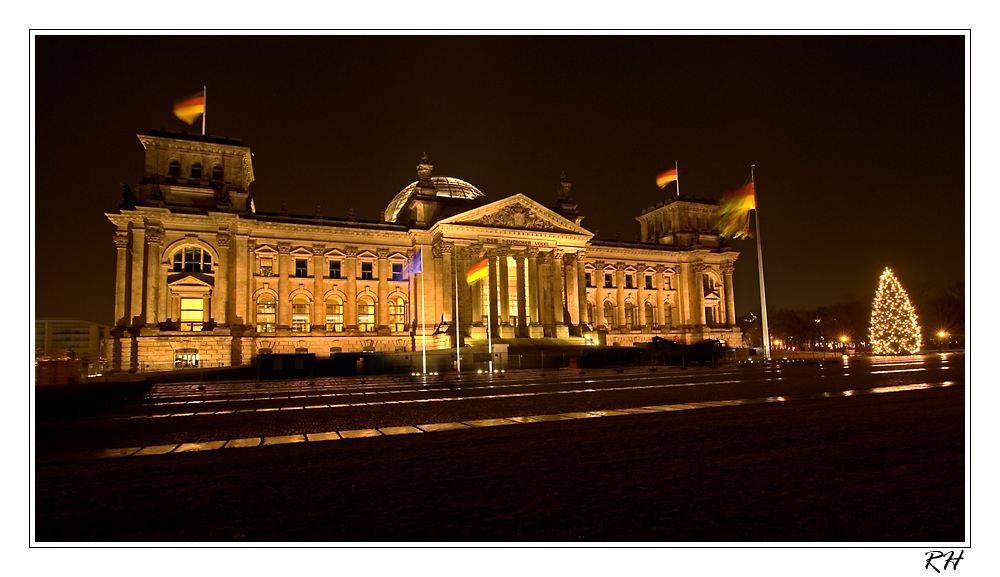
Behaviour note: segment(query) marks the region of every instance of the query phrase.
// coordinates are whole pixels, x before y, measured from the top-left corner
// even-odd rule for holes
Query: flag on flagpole
[[[755,209],[754,183],[752,181],[736,190],[725,192],[719,204],[719,208],[715,213],[718,219],[718,228],[720,235],[724,237],[743,238],[752,237],[749,221],[749,212]]]
[[[175,103],[173,111],[176,116],[187,124],[193,124],[198,117],[204,113],[205,109],[205,91],[203,90],[185,99]]]
[[[480,262],[475,264],[467,270],[467,281],[469,285],[475,284],[480,279],[485,277],[489,274],[488,263],[488,259],[484,259]]]
[[[407,260],[405,268],[407,276],[422,273],[422,268],[421,249],[418,248],[416,252]]]
[[[661,188],[663,188],[671,182],[676,182],[678,179],[677,169],[675,168],[661,173],[657,175],[656,180],[657,185]]]

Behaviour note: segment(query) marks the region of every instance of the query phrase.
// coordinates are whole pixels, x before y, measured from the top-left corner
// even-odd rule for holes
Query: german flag
[[[175,115],[187,124],[193,124],[199,116],[203,114],[205,110],[205,95],[204,90],[176,103],[173,110]]]
[[[485,277],[489,274],[488,263],[488,259],[485,259],[469,268],[467,272],[467,280],[468,284],[473,285],[480,279]]]
[[[671,182],[676,182],[678,179],[677,170],[676,168],[661,173],[657,175],[656,180],[657,185],[661,188],[663,188]]]
[[[752,181],[734,191],[725,192],[720,201],[716,215],[718,219],[718,228],[720,235],[724,237],[742,238],[753,237],[749,222],[749,212],[755,209],[755,196],[754,185]]]

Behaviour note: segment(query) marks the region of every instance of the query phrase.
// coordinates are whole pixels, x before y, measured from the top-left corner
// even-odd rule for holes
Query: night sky
[[[806,308],[837,303],[849,297],[873,298],[881,270],[891,266],[907,291],[934,290],[964,279],[966,262],[965,39],[962,35],[896,36],[153,36],[35,36],[34,207],[35,310],[37,318],[78,318],[110,325],[113,315],[115,276],[114,227],[103,214],[119,210],[121,180],[134,187],[142,175],[143,149],[135,135],[159,128],[200,132],[200,123],[189,127],[172,115],[173,103],[208,86],[207,134],[241,138],[254,154],[255,181],[250,188],[258,211],[313,215],[318,203],[325,216],[375,221],[394,195],[416,179],[415,166],[426,151],[437,175],[466,179],[494,201],[519,192],[552,207],[561,171],[566,173],[585,226],[603,239],[637,240],[641,210],[674,196],[675,186],[660,190],[654,175],[679,163],[681,197],[713,199],[745,182],[754,163],[769,308]],[[732,241],[740,254],[735,275],[737,313],[743,315],[760,306],[755,242]]]

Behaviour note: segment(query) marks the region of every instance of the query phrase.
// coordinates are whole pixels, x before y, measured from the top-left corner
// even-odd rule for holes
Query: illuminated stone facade
[[[426,157],[417,166],[417,180],[396,195],[376,222],[315,215],[266,214],[255,212],[248,188],[254,179],[250,150],[234,139],[153,131],[138,137],[146,150],[145,174],[133,194],[126,184],[119,212],[106,215],[116,227],[117,271],[114,326],[107,353],[113,371],[161,370],[189,366],[247,365],[260,353],[310,352],[322,358],[337,352],[410,350],[426,336],[428,349],[454,347],[456,314],[463,344],[482,344],[488,332],[496,339],[560,339],[578,342],[605,331],[607,344],[629,344],[659,336],[682,342],[721,338],[733,347],[742,345],[732,297],[732,273],[737,254],[719,240],[712,227],[712,202],[675,200],[644,211],[640,218],[641,242],[601,241],[583,228],[565,176],[557,185],[555,206],[547,207],[521,194],[492,201],[472,185],[455,178],[434,176]],[[471,287],[465,281],[465,270],[488,257],[490,276]],[[419,252],[423,273],[406,275],[406,262]]]

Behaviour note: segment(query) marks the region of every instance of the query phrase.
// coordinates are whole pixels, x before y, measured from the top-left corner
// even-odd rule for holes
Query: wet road
[[[36,453],[41,459],[71,455],[36,467],[37,540],[484,541],[849,541],[962,540],[964,536],[964,355],[953,354],[803,365],[680,369],[523,372],[457,382],[412,382],[408,379],[349,379],[270,383],[163,385],[145,403],[82,420],[37,424]],[[431,434],[414,434],[103,460],[76,460],[92,450],[356,430],[415,429],[416,425],[525,417],[518,426],[471,428]],[[571,418],[535,423],[528,416],[588,413],[609,418]],[[643,411],[643,407],[685,406],[699,410]]]

